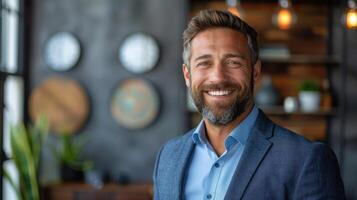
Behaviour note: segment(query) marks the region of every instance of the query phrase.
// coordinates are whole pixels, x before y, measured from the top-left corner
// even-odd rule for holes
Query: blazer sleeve
[[[339,169],[338,162],[334,153],[330,148],[325,145],[321,143],[316,143],[313,147],[310,155],[306,155],[307,159],[301,159],[304,163],[298,178],[296,185],[293,199],[296,200],[327,200],[331,199],[335,200],[342,200],[346,199],[345,196],[343,183],[341,178]]]
[[[160,157],[163,147],[161,147],[157,155],[157,156],[154,169],[153,176],[153,200],[159,200],[159,195],[157,179],[158,173],[158,168]]]

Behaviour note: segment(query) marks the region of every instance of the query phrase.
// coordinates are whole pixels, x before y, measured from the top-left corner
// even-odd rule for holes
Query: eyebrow
[[[225,59],[230,58],[240,58],[246,60],[247,60],[246,56],[244,56],[238,53],[227,53],[229,54],[225,54],[224,57]],[[204,59],[211,58],[212,56],[208,54],[206,54],[201,56],[200,56],[194,59],[194,61],[202,60]]]
[[[195,61],[203,59],[211,58],[212,56],[207,54],[205,55],[203,55],[196,58],[193,60]]]
[[[235,58],[236,57],[247,60],[246,56],[244,56],[238,53],[229,53],[225,55],[224,54],[224,58]]]

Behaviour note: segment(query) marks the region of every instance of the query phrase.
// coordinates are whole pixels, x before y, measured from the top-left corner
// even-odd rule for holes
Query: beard
[[[225,82],[217,84],[212,84],[202,85],[202,87],[198,87],[196,90],[189,87],[191,96],[197,109],[201,114],[204,117],[209,120],[212,124],[219,125],[225,125],[231,122],[244,113],[249,105],[251,99],[253,99],[253,93],[254,83],[252,78],[248,84],[244,87],[238,84],[230,82]],[[234,98],[228,102],[218,102],[213,105],[205,101],[204,95],[204,91],[208,91],[211,90],[233,90],[236,94]],[[192,81],[191,84],[192,87]]]

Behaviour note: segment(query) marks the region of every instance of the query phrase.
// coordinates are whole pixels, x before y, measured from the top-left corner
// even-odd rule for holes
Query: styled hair
[[[251,57],[252,64],[255,64],[257,61],[259,56],[259,52],[257,40],[257,33],[254,29],[241,19],[227,11],[214,10],[208,9],[210,10],[205,10],[201,11],[194,17],[190,21],[187,28],[183,33],[183,60],[185,65],[189,67],[189,62],[191,55],[191,42],[196,35],[201,32],[211,28],[230,28],[234,30],[238,31],[244,34],[247,38],[249,48]]]

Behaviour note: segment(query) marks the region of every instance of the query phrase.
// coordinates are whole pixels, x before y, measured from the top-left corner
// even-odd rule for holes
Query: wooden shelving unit
[[[281,115],[288,116],[296,115],[303,116],[311,116],[324,117],[333,116],[337,115],[337,109],[333,108],[321,108],[317,111],[313,112],[308,112],[298,109],[296,111],[288,112],[285,110],[283,106],[271,106],[267,107],[261,107],[262,110],[268,115],[277,116]]]
[[[309,65],[316,64],[321,64],[329,66],[336,66],[340,63],[340,59],[336,56],[316,55],[291,55],[291,56],[284,58],[265,57],[261,57],[261,61],[264,63],[271,64],[305,64]]]

